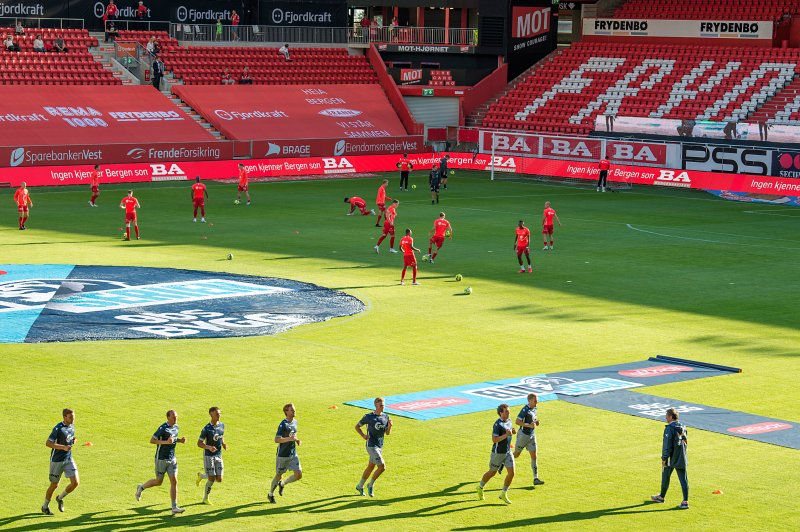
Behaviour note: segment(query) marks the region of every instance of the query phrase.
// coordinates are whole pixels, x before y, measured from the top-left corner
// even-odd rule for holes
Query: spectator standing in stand
[[[236,11],[237,10],[232,10],[231,15],[231,20],[232,32],[233,40],[237,41],[240,40],[237,32],[239,23],[240,21],[240,17]]]
[[[218,18],[217,20],[216,27],[216,35],[215,33],[216,40],[221,41],[222,39],[223,31],[223,27],[222,20]]]
[[[144,7],[143,1],[139,1],[138,3],[138,7],[136,9],[136,16],[138,20],[143,20],[147,17],[148,9],[145,5]]]
[[[110,0],[107,6],[103,17],[104,25],[107,25],[108,22],[116,19],[118,9],[116,5],[114,0]]]
[[[391,21],[389,26],[390,30],[390,41],[395,43],[397,39],[396,35],[399,24],[398,17],[394,16]]]
[[[361,33],[360,37],[366,37],[367,34],[370,26],[370,22],[369,18],[365,14],[361,20],[360,23]]]
[[[156,40],[155,36],[151,36],[147,43],[145,47],[146,51],[152,56],[156,56],[156,52],[155,47],[156,47],[155,40]]]
[[[114,42],[119,35],[118,31],[117,31],[113,22],[110,22],[106,28],[105,35],[105,42],[110,42],[108,41]]]
[[[152,78],[153,87],[160,91],[161,80],[165,73],[165,66],[162,60],[157,56],[156,57],[152,66]]]

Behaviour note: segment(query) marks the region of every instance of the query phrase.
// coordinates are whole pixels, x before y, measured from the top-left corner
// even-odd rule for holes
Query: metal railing
[[[322,27],[302,27],[255,25],[241,25],[237,26],[209,24],[187,24],[171,23],[169,31],[171,37],[184,41],[209,42],[235,42],[294,43],[339,44],[356,44],[367,45],[371,42],[409,44],[443,44],[476,46],[478,35],[477,28],[448,28],[399,27],[363,28],[359,26],[326,28]]]
[[[141,83],[149,81],[145,79],[145,71],[150,70],[152,63],[152,57],[141,44],[136,41],[132,41],[123,39],[118,39],[114,41],[114,58],[138,79]]]
[[[47,18],[25,17],[0,17],[0,27],[7,27],[16,26],[17,22],[22,22],[24,29],[42,29],[46,28],[63,29],[84,29],[84,20],[75,18]]]
[[[134,20],[122,20],[116,19],[106,23],[106,27],[113,22],[114,26],[116,30],[162,31],[169,32],[171,23],[168,21]]]

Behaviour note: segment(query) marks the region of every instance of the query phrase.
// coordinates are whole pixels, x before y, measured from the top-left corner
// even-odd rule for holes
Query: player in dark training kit
[[[511,438],[515,431],[509,418],[509,406],[505,403],[497,406],[497,412],[500,417],[494,422],[492,436],[493,443],[489,469],[483,476],[477,489],[478,499],[485,500],[484,493],[484,487],[486,483],[505,467],[507,472],[500,499],[507,504],[511,504],[507,493],[515,473],[515,466],[514,457],[510,448]]]
[[[274,490],[278,488],[279,495],[283,495],[284,489],[287,484],[298,481],[302,478],[302,470],[299,458],[296,451],[296,447],[301,445],[301,440],[296,437],[297,431],[297,422],[295,418],[296,411],[293,403],[284,405],[283,410],[286,417],[279,425],[274,441],[279,444],[276,456],[276,473],[271,483],[268,499],[270,503],[275,503]],[[292,471],[292,476],[285,480],[280,479],[286,471]]]
[[[523,450],[528,450],[531,458],[531,465],[533,473],[533,486],[544,485],[544,481],[538,479],[537,448],[535,429],[539,424],[537,413],[538,395],[532,392],[528,396],[528,403],[523,406],[516,419],[515,423],[520,429],[518,432],[515,445],[514,455],[515,459],[519,457]]]
[[[370,497],[374,497],[374,483],[385,470],[385,463],[383,459],[382,452],[384,435],[391,435],[392,423],[388,415],[383,412],[384,406],[384,399],[379,397],[374,400],[375,411],[363,416],[355,426],[355,430],[366,442],[366,449],[369,455],[369,462],[363,473],[360,481],[356,487],[356,491],[362,496],[364,495],[364,485],[368,479],[367,490]],[[362,429],[363,425],[367,425],[367,434]]]
[[[214,406],[209,409],[209,413],[211,420],[202,430],[196,445],[204,450],[204,473],[198,472],[197,477],[196,485],[199,486],[203,479],[207,480],[204,491],[203,504],[211,504],[209,498],[214,482],[222,483],[224,466],[222,456],[222,449],[227,450],[227,444],[224,439],[225,425],[220,421],[221,411],[218,407]]]
[[[52,496],[58,486],[62,474],[68,478],[70,483],[60,495],[56,496],[59,511],[64,512],[64,498],[78,487],[79,483],[78,471],[72,457],[71,450],[75,442],[74,421],[74,414],[73,410],[66,408],[62,411],[63,420],[56,425],[45,443],[47,447],[51,449],[49,476],[50,485],[47,490],[41,512],[47,515],[54,515],[49,507]]]
[[[175,449],[177,443],[185,443],[185,437],[178,438],[179,428],[177,424],[177,414],[175,410],[170,410],[166,413],[167,421],[158,428],[151,438],[150,443],[157,446],[155,457],[155,478],[149,480],[145,483],[137,486],[135,497],[137,501],[141,500],[142,492],[148,488],[161,485],[165,474],[170,478],[170,494],[173,514],[183,513],[184,509],[177,506],[177,480],[178,466]]]
[[[441,174],[436,164],[434,163],[430,172],[429,177],[429,183],[431,195],[431,203],[434,204],[439,203],[439,194],[441,178]]]

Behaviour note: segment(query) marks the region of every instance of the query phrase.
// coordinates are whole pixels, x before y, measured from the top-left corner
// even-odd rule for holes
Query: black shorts
[[[437,184],[431,184],[430,187],[430,191],[438,193],[440,188],[440,186],[437,182]]]

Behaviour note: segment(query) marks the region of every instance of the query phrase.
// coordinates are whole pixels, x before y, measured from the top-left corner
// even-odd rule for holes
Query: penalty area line
[[[683,236],[677,235],[672,235],[638,228],[631,224],[626,224],[627,228],[638,232],[669,238],[701,242],[708,243],[729,245],[733,246],[762,248],[771,249],[790,250],[795,251],[800,250],[800,247],[786,247],[764,246],[760,246],[755,244],[732,242]]]

